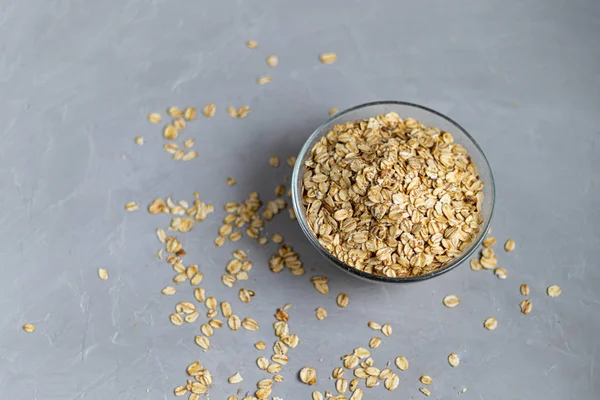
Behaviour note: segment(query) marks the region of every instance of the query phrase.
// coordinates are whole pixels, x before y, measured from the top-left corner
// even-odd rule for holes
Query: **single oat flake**
[[[494,270],[494,275],[495,273],[496,277],[503,280],[507,278],[507,272],[505,268],[499,267]]]
[[[521,284],[520,287],[520,291],[521,295],[525,296],[529,296],[530,292],[529,286],[526,284]]]
[[[423,388],[419,388],[419,392],[420,390],[422,394],[423,393],[426,396],[430,396],[431,392],[426,388],[422,387]]]
[[[178,129],[173,125],[168,124],[170,125],[165,126],[164,130],[163,131],[163,136],[164,138],[169,140],[173,140],[177,138],[179,133]]]
[[[337,296],[336,301],[338,306],[342,308],[343,308],[347,307],[349,300],[349,298],[347,294],[345,293],[341,293]]]
[[[515,246],[515,241],[512,239],[508,239],[505,243],[504,248],[506,252],[510,252],[514,250]]]
[[[262,85],[273,82],[272,81],[272,78],[269,76],[265,76],[263,77],[257,78],[257,83],[258,85]]]
[[[409,365],[409,363],[406,357],[402,356],[398,356],[395,360],[395,364],[400,370],[405,371],[408,369]]]
[[[448,362],[452,367],[456,367],[459,365],[460,361],[460,359],[458,355],[454,353],[450,353],[448,357]]]
[[[303,367],[299,373],[300,380],[304,383],[308,385],[314,385],[316,382],[316,371],[314,368],[308,367]]]
[[[487,248],[490,247],[494,246],[496,242],[496,239],[490,235],[483,240],[483,246]]]
[[[377,337],[374,337],[370,339],[369,343],[369,347],[374,348],[378,348],[381,343],[381,338]]]
[[[126,211],[131,212],[139,210],[139,205],[135,202],[127,202],[124,207]]]
[[[326,318],[327,316],[327,312],[324,308],[320,307],[315,310],[316,314],[316,318],[319,320],[322,320]]]
[[[444,305],[449,308],[453,308],[459,305],[460,303],[458,296],[454,295],[446,295],[448,296],[444,297],[443,302]]]
[[[484,322],[484,327],[488,330],[495,330],[497,327],[498,323],[496,319],[492,317],[487,319]]]
[[[172,286],[167,286],[162,290],[162,294],[167,295],[174,295],[176,292],[176,288]]]
[[[183,116],[184,116],[185,120],[189,121],[194,120],[197,118],[197,112],[195,108],[193,107],[189,107],[185,109]]]
[[[256,49],[258,47],[258,43],[256,41],[252,40],[248,40],[246,43],[246,46],[251,49]]]
[[[427,375],[422,375],[419,380],[424,384],[426,385],[430,385],[432,383],[432,379],[431,377]]]
[[[337,57],[336,53],[322,53],[319,57],[320,61],[324,64],[330,64],[334,63],[337,59]]]
[[[23,330],[26,332],[30,333],[34,332],[36,328],[35,327],[33,324],[26,324],[24,325],[23,326]]]
[[[207,117],[211,117],[215,115],[216,111],[216,105],[211,103],[212,104],[208,104],[203,107],[203,115]]]
[[[374,330],[381,330],[381,325],[378,323],[371,321],[368,322],[368,327]]]
[[[228,378],[228,382],[231,384],[234,384],[242,382],[243,380],[242,376],[238,373],[240,372],[236,372],[234,375]]]
[[[336,114],[337,114],[338,110],[337,108],[331,108],[328,113],[330,115],[328,116],[332,116]]]
[[[275,67],[277,66],[279,61],[277,56],[273,55],[266,57],[266,62],[269,67]]]
[[[560,296],[562,292],[561,288],[557,285],[552,285],[547,288],[547,295],[554,298]]]
[[[98,271],[98,275],[101,280],[107,280],[108,278],[108,272],[107,270],[103,268],[99,268]]]
[[[531,312],[532,308],[532,304],[530,300],[523,300],[522,302],[521,300],[520,306],[521,312],[524,314],[528,314]]]
[[[391,325],[387,324],[384,324],[381,329],[381,331],[384,335],[390,337],[392,333],[392,329]]]
[[[162,118],[160,114],[161,113],[150,113],[148,116],[148,121],[154,124],[157,124],[161,122]]]
[[[269,158],[269,164],[274,167],[279,167],[280,163],[279,157],[275,155]]]

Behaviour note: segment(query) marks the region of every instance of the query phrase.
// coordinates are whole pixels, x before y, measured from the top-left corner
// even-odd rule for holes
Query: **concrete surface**
[[[297,382],[296,372],[306,364],[318,368],[318,390],[335,390],[329,375],[343,354],[366,344],[375,333],[366,327],[369,320],[392,323],[395,333],[372,353],[378,367],[402,354],[411,361],[395,393],[380,387],[366,391],[365,399],[421,399],[419,375],[432,375],[431,399],[599,399],[600,260],[600,173],[598,113],[600,106],[600,4],[596,1],[348,1],[144,1],[6,0],[0,2],[0,208],[2,265],[0,271],[0,399],[172,399],[174,387],[186,381],[185,366],[198,359],[214,374],[213,400],[253,390],[264,374],[255,367],[255,340],[273,343],[272,316],[276,308],[290,302],[290,327],[301,339],[272,395],[285,399],[309,399],[312,388]],[[246,239],[217,249],[213,244],[225,201],[241,200],[254,189],[270,200],[274,187],[292,172],[284,165],[275,170],[266,163],[269,155],[291,156],[332,107],[343,108],[378,99],[406,100],[429,106],[452,117],[474,135],[488,155],[495,174],[498,197],[492,233],[502,242],[512,236],[518,245],[514,253],[499,252],[500,264],[509,270],[505,282],[488,272],[472,272],[467,265],[434,280],[407,286],[373,286],[344,275],[324,263],[284,213],[266,231],[281,233],[300,255],[309,273],[303,277],[270,273],[266,264],[277,245],[262,247]],[[205,354],[192,342],[200,323],[175,327],[167,320],[176,302],[194,298],[187,283],[172,298],[159,294],[174,275],[168,264],[153,257],[159,246],[153,230],[168,223],[169,217],[124,212],[124,203],[137,200],[144,208],[156,196],[192,200],[194,190],[217,211],[182,238],[188,264],[198,263],[205,275],[202,286],[220,300],[230,300],[240,316],[253,316],[261,325],[259,332],[221,330],[212,338],[213,348]],[[173,105],[201,105],[217,103],[217,116],[192,122],[182,136],[197,139],[198,160],[176,163],[162,149],[161,127],[147,123],[146,114]],[[232,249],[245,248],[254,264],[249,281],[230,290],[219,282]],[[527,317],[519,313],[519,284],[529,283],[534,310]],[[330,276],[330,295],[318,295],[309,281],[312,271]],[[237,121],[224,113],[227,105],[252,107],[247,118]],[[256,296],[248,306],[236,298],[240,286],[255,290]],[[440,300],[450,292],[461,297],[459,308],[444,309]],[[339,58],[334,65],[320,65],[318,54],[335,51]],[[343,290],[351,296],[348,308],[338,309],[334,297]],[[563,296],[551,300],[544,291],[551,283],[562,286]],[[500,321],[497,331],[485,331],[481,323],[492,315]],[[461,366],[452,369],[445,360],[450,351],[461,355]],[[238,370],[246,380],[240,385],[228,385],[225,379]],[[313,315],[317,305],[327,308],[330,317],[320,323]],[[265,56],[278,54],[281,64],[273,70],[265,66]],[[265,73],[273,76],[273,83],[259,87],[254,80]],[[34,323],[38,329],[29,335],[21,330],[23,323]],[[97,267],[108,268],[109,281],[98,279]],[[247,39],[258,40],[259,48],[251,51],[243,45]],[[239,184],[228,188],[225,177],[234,176]],[[146,137],[143,147],[133,143],[137,134]]]

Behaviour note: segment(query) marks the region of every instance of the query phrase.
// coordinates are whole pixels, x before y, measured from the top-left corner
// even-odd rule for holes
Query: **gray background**
[[[239,388],[249,392],[263,375],[253,363],[259,354],[251,344],[260,339],[273,343],[272,315],[276,308],[290,302],[290,326],[302,339],[273,394],[286,399],[308,399],[312,389],[296,381],[298,369],[308,364],[318,369],[318,390],[334,389],[328,377],[343,355],[375,336],[366,326],[367,320],[392,323],[395,332],[373,354],[378,367],[404,354],[412,364],[393,393],[381,386],[366,392],[365,399],[420,398],[418,376],[431,374],[434,399],[590,399],[599,397],[600,259],[599,211],[600,5],[597,1],[294,1],[107,0],[99,1],[0,1],[0,252],[0,399],[171,399],[173,387],[186,381],[185,366],[200,359],[216,378],[209,398],[224,399]],[[499,262],[510,274],[504,282],[488,272],[472,272],[466,264],[434,280],[406,286],[374,286],[342,274],[323,262],[285,213],[268,226],[267,233],[280,232],[300,255],[309,273],[303,277],[270,273],[266,264],[276,245],[261,247],[247,239],[216,249],[213,244],[226,202],[241,200],[254,189],[270,200],[274,187],[292,173],[286,165],[273,170],[266,161],[274,153],[283,158],[296,153],[309,133],[327,118],[327,110],[382,99],[406,100],[426,105],[450,116],[472,133],[487,153],[495,175],[498,197],[492,232],[502,244],[510,236],[518,242],[515,253],[499,252]],[[194,190],[217,211],[183,238],[187,263],[198,263],[206,276],[202,285],[220,300],[230,300],[239,316],[252,316],[262,324],[259,332],[220,330],[212,339],[214,348],[205,354],[192,342],[200,323],[176,328],[167,320],[176,302],[192,299],[192,287],[183,284],[173,298],[159,294],[174,275],[169,266],[153,257],[159,246],[153,230],[168,223],[168,217],[124,212],[124,203],[137,200],[144,208],[156,196],[192,200]],[[196,138],[199,159],[185,163],[173,161],[162,149],[161,127],[147,123],[146,114],[172,105],[201,107],[207,103],[217,103],[217,116],[192,122],[182,136]],[[254,264],[249,281],[230,290],[218,281],[232,249],[245,248]],[[534,310],[527,317],[519,313],[519,284],[529,283]],[[311,269],[330,277],[331,294],[319,295],[310,284]],[[253,111],[240,121],[226,116],[225,107],[246,105]],[[462,305],[452,310],[442,307],[441,298],[450,292],[460,296]],[[250,306],[236,299],[239,286],[257,291]],[[319,53],[336,52],[339,58],[333,66],[318,63]],[[335,306],[335,294],[349,292],[351,304],[344,310]],[[545,295],[546,286],[560,284],[564,295],[554,300]],[[481,322],[491,315],[500,321],[497,331],[485,331]],[[459,368],[450,368],[445,358],[454,351],[463,359]],[[226,378],[238,370],[246,380],[240,385],[227,385]],[[278,54],[281,64],[273,70],[265,66],[265,56]],[[318,322],[313,315],[317,305],[329,310],[329,319]],[[268,72],[274,83],[259,87],[254,79]],[[111,277],[105,282],[97,278],[97,267],[107,267]],[[21,331],[23,323],[34,323],[38,330],[31,335]],[[255,38],[261,47],[250,51],[243,43]],[[234,176],[239,185],[228,188],[225,177]],[[139,134],[147,141],[141,148],[132,141]]]

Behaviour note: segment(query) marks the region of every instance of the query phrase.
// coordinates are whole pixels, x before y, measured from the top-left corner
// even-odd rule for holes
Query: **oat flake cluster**
[[[434,127],[428,127],[409,117],[403,121],[395,112],[373,118],[337,125],[313,147],[303,178],[303,202],[307,211],[307,222],[321,245],[341,261],[355,268],[369,273],[391,277],[403,277],[425,274],[440,268],[462,253],[478,233],[483,219],[480,212],[483,199],[483,182],[478,179],[477,169],[470,159],[465,148],[453,142],[453,136]]]

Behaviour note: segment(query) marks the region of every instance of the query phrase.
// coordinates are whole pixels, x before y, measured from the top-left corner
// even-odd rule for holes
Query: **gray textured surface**
[[[599,159],[600,7],[597,1],[448,2],[268,1],[0,1],[0,204],[2,266],[0,270],[0,399],[171,399],[173,387],[185,381],[185,365],[199,358],[216,376],[210,398],[223,399],[238,388],[249,391],[261,375],[253,363],[259,353],[250,346],[259,338],[272,343],[271,317],[276,307],[292,302],[290,327],[302,338],[273,395],[288,399],[307,399],[311,390],[294,379],[299,368],[308,364],[318,368],[319,390],[334,389],[328,377],[341,355],[369,341],[368,319],[393,323],[394,334],[373,353],[378,366],[403,353],[412,363],[394,394],[375,387],[365,398],[421,398],[417,378],[423,373],[433,376],[432,399],[590,399],[599,397],[600,271]],[[212,242],[223,214],[222,205],[258,189],[266,200],[290,170],[283,166],[274,171],[266,162],[268,155],[290,156],[333,107],[343,108],[378,99],[406,100],[427,105],[452,117],[473,134],[487,153],[497,180],[497,210],[492,228],[499,239],[516,238],[517,251],[499,256],[510,277],[502,282],[489,273],[474,273],[465,265],[437,279],[408,286],[374,286],[355,280],[326,266],[284,214],[267,231],[283,233],[308,267],[331,276],[330,296],[317,295],[306,276],[272,275],[265,265],[275,246],[261,248],[245,239],[239,243],[256,263],[246,287],[258,292],[251,305],[243,304],[218,281],[233,245],[215,249]],[[123,212],[123,204],[134,199],[144,205],[158,195],[191,200],[195,190],[218,211],[185,236],[186,262],[199,264],[206,275],[203,285],[220,300],[229,299],[240,315],[251,315],[263,325],[259,333],[220,331],[213,339],[214,349],[204,354],[192,341],[199,324],[173,327],[167,319],[176,302],[192,298],[192,289],[185,284],[174,298],[159,294],[173,275],[168,265],[153,258],[158,246],[153,229],[168,224],[168,218]],[[200,157],[190,163],[173,162],[163,150],[159,127],[147,124],[146,113],[173,105],[198,105],[217,103],[218,116],[193,122],[183,135],[196,137]],[[531,286],[534,311],[528,316],[520,315],[518,286],[525,281]],[[253,111],[242,121],[226,116],[225,107],[249,104]],[[458,309],[444,309],[440,299],[453,292],[463,300]],[[318,62],[319,52],[337,51],[340,61],[327,67]],[[350,305],[344,310],[335,307],[334,296],[342,290],[350,293]],[[562,297],[550,300],[543,291],[552,283],[563,287]],[[482,321],[491,315],[500,320],[495,332],[483,330]],[[445,360],[449,352],[460,353],[462,364],[452,370]],[[244,385],[227,385],[226,378],[237,370],[245,377]],[[263,59],[273,53],[280,57],[280,66],[269,71]],[[316,306],[327,307],[330,317],[318,323],[313,311]],[[259,88],[254,79],[268,71],[274,83]],[[108,282],[99,280],[95,271],[102,265],[110,271]],[[38,327],[34,334],[25,334],[20,327],[29,321]],[[251,51],[243,46],[252,37],[261,48]],[[143,135],[147,143],[140,148],[132,142],[135,135]],[[240,184],[230,189],[224,179],[231,174]]]

